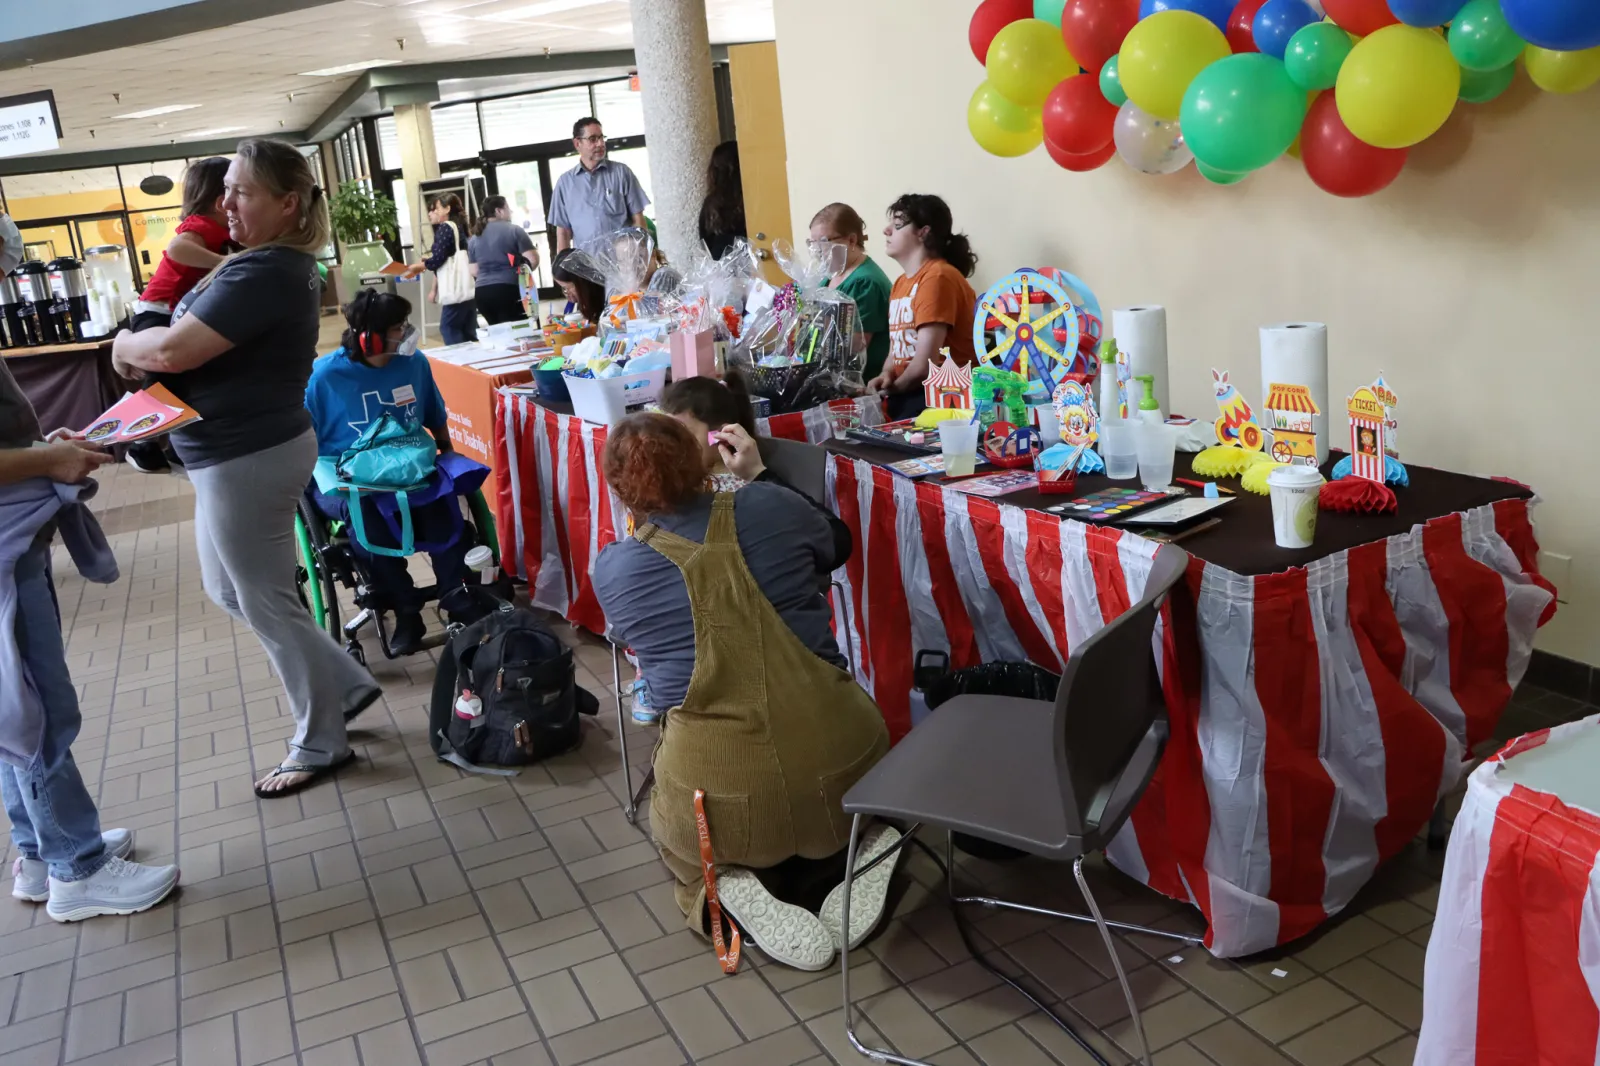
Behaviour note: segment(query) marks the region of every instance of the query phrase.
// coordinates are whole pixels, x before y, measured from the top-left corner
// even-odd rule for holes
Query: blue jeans
[[[12,826],[12,841],[25,858],[46,860],[50,876],[60,881],[77,881],[93,875],[107,862],[97,809],[69,750],[83,723],[74,686],[66,661],[57,602],[51,578],[48,542],[33,546],[16,562],[15,583],[18,601],[15,640],[45,710],[45,729],[41,751],[34,764],[24,771],[0,761],[0,794]]]
[[[441,336],[446,345],[450,345],[477,340],[477,310],[475,300],[461,303],[442,306],[439,324]]]

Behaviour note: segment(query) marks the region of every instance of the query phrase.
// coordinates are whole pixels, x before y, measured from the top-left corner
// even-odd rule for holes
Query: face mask
[[[415,326],[408,326],[405,334],[397,347],[397,354],[401,356],[409,356],[415,354],[418,349],[418,334]]]

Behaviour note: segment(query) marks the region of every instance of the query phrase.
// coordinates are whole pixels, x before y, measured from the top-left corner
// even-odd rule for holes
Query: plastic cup
[[[1162,424],[1140,423],[1135,428],[1137,459],[1139,474],[1144,488],[1150,491],[1163,491],[1171,487],[1177,438],[1175,429]]]
[[[1042,404],[1031,407],[1039,432],[1042,445],[1047,448],[1059,442],[1061,438],[1058,414],[1053,404]]]
[[[1138,452],[1134,424],[1121,419],[1103,421],[1099,429],[1101,455],[1106,467],[1106,476],[1113,480],[1128,480],[1136,477],[1139,472]]]
[[[969,475],[975,472],[977,446],[982,427],[976,422],[949,420],[939,426],[940,444],[944,459],[944,473],[949,476]]]
[[[1296,464],[1277,466],[1267,478],[1272,510],[1276,544],[1281,548],[1302,549],[1310,547],[1313,543],[1317,521],[1320,490],[1324,480],[1316,468]]]
[[[481,583],[486,584],[491,584],[498,578],[498,568],[494,566],[492,550],[488,546],[478,545],[471,549],[466,555],[464,560],[469,569],[479,574]]]

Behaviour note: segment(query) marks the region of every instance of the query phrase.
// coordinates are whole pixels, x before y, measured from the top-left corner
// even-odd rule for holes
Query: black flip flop
[[[381,688],[374,688],[361,697],[354,706],[344,712],[344,721],[348,724],[381,698],[383,693]]]
[[[254,788],[256,796],[263,799],[275,799],[293,795],[309,787],[325,776],[329,776],[356,760],[356,754],[353,750],[334,763],[323,766],[315,766],[293,763],[283,763],[276,767],[267,779],[283,774],[302,773],[310,775],[299,783],[282,789],[274,790],[263,790],[258,783]]]

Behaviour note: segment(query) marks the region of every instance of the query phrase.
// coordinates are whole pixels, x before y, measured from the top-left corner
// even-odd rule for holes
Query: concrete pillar
[[[706,170],[717,139],[717,116],[705,0],[632,0],[631,12],[652,180],[653,210],[662,249],[673,262],[685,265],[699,244],[698,215],[706,190]]]
[[[430,110],[427,103],[395,104],[394,109],[402,166],[402,177],[410,210],[409,223],[416,255],[420,258],[431,247],[431,228],[426,221],[426,206],[421,200],[419,182],[438,178],[440,174]]]

